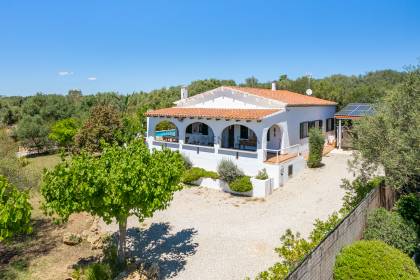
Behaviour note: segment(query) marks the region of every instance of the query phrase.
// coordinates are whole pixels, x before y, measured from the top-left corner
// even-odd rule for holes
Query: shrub
[[[410,255],[414,253],[416,246],[417,236],[413,224],[406,222],[397,212],[390,212],[382,208],[378,208],[368,215],[367,226],[364,232],[364,239],[369,240],[374,240],[372,239],[380,240]]]
[[[370,180],[364,177],[358,177],[351,182],[347,179],[343,179],[343,183],[340,187],[347,191],[346,192],[343,198],[343,206],[340,211],[344,216],[348,213],[358,205],[366,196],[371,190],[375,188],[380,186],[383,182],[384,178],[382,177],[377,177]]]
[[[216,172],[208,171],[204,169],[196,167],[194,167],[190,169],[185,171],[181,179],[181,182],[189,184],[201,178],[208,178],[217,179],[220,177],[219,176]]]
[[[269,178],[267,172],[265,168],[261,170],[260,169],[256,177],[254,178],[261,180],[265,180]]]
[[[381,241],[369,241],[364,240],[353,243],[349,246],[345,247],[337,257],[334,269],[334,280],[346,280],[351,279],[356,280],[360,279],[367,280],[375,280],[379,279],[383,280],[406,279],[419,279],[420,274],[412,260],[405,254]]]
[[[413,193],[406,195],[400,197],[396,204],[396,209],[397,211],[405,220],[414,222],[416,225],[420,226],[420,198]]]
[[[323,149],[325,140],[323,135],[320,129],[312,128],[314,129],[310,129],[309,134],[309,155],[307,165],[310,168],[315,168],[321,166],[321,164]]]
[[[234,191],[237,192],[247,192],[252,190],[253,188],[251,181],[249,176],[243,176],[237,178],[229,184],[229,188]]]
[[[95,263],[88,265],[88,266],[77,269],[73,272],[72,277],[77,280],[110,280],[112,279],[112,275],[110,267],[106,264],[102,263]]]
[[[218,165],[217,169],[221,179],[229,183],[233,182],[236,179],[240,177],[244,176],[244,173],[238,168],[236,164],[229,160],[222,160]]]
[[[187,155],[183,154],[182,153],[182,157],[184,162],[185,169],[187,170],[192,168],[192,163],[190,159]]]

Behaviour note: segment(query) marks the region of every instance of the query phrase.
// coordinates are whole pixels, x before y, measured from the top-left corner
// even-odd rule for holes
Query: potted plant
[[[270,194],[272,193],[272,181],[268,176],[266,169],[265,168],[261,170],[260,170],[257,175],[253,178],[251,178],[251,180],[253,187],[253,196],[256,197],[265,197]]]

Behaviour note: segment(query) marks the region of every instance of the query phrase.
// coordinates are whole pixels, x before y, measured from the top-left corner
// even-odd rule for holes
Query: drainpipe
[[[338,136],[338,147],[341,151],[342,137],[342,126],[341,119],[339,119],[339,123]]]

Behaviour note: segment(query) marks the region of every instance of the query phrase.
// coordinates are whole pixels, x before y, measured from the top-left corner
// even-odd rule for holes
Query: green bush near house
[[[237,165],[230,160],[221,160],[217,168],[218,173],[220,176],[220,178],[230,184],[232,182],[236,179],[240,177],[245,176],[244,175],[243,171],[238,168]]]
[[[396,212],[390,212],[383,208],[378,208],[368,215],[367,226],[364,232],[364,239],[369,240],[380,240],[400,250],[409,255],[413,254],[416,248],[417,242],[417,237],[414,224],[407,222]]]
[[[325,140],[323,135],[320,129],[315,128],[311,128],[309,132],[309,155],[307,163],[308,168],[316,168],[321,166],[321,164],[323,149]]]
[[[218,179],[219,177],[218,173],[212,171],[208,171],[202,168],[194,167],[190,169],[185,171],[181,179],[181,182],[188,184],[192,183],[192,182],[196,181],[201,178],[207,178]]]
[[[368,241],[363,240],[354,243],[344,248],[337,257],[334,269],[334,280],[341,280],[389,280],[403,279],[407,280],[416,280],[420,279],[420,274],[414,262],[405,254],[381,241],[375,240]]]
[[[267,172],[265,168],[261,170],[260,169],[256,177],[254,178],[261,180],[265,180],[269,178]]]
[[[253,188],[251,181],[249,176],[242,176],[229,183],[229,187],[232,191],[239,192],[247,192],[252,190]]]

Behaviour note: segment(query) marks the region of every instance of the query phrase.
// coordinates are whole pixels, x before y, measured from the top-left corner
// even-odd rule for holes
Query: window
[[[293,165],[288,165],[288,175],[290,178],[293,174]]]
[[[208,126],[205,124],[201,123],[199,127],[199,132],[203,135],[208,135]]]
[[[270,141],[270,128],[267,132],[267,141]]]
[[[326,121],[326,131],[333,131],[335,128],[335,119],[333,118],[328,118]]]
[[[186,133],[190,133],[191,135],[192,131],[192,125],[188,125],[186,129]]]
[[[309,130],[313,128],[317,128],[322,130],[323,123],[322,120],[318,120],[314,121],[304,122],[300,123],[300,140],[309,136]]]
[[[309,129],[308,122],[304,122],[300,123],[300,139],[302,139],[308,137],[308,133]]]
[[[243,139],[248,139],[248,128],[246,126],[242,126],[241,124],[240,129],[240,138]]]

